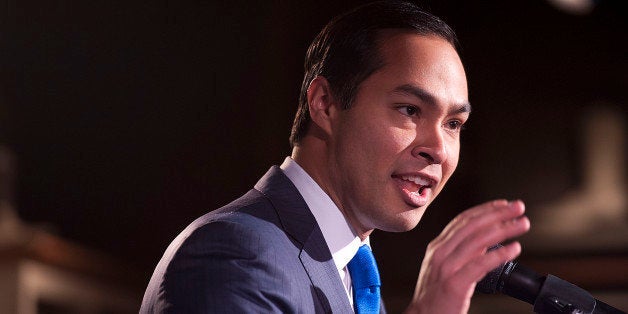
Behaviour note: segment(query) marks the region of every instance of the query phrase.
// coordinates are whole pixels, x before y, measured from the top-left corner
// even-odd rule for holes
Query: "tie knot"
[[[376,262],[371,250],[368,245],[362,245],[358,250],[358,251],[348,264],[348,268],[351,276],[352,284],[355,289],[360,289],[375,286],[381,286],[379,274]]]

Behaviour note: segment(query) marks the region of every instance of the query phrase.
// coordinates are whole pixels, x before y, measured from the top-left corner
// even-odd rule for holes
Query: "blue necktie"
[[[368,313],[380,313],[380,288],[381,284],[376,262],[370,248],[366,245],[362,245],[356,254],[348,264],[348,269],[351,276],[353,291],[355,312],[359,314]]]

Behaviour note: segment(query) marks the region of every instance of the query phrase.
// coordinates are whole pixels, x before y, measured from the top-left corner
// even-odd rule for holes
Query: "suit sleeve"
[[[197,229],[184,241],[167,268],[160,288],[158,310],[167,313],[234,313],[267,312],[296,312],[290,301],[290,275],[282,271],[282,250],[278,250],[273,245],[272,231],[256,228],[246,227],[238,223],[220,221],[207,224]]]

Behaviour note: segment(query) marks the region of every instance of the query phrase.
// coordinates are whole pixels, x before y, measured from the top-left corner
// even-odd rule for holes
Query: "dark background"
[[[71,241],[109,253],[137,269],[143,289],[166,245],[193,219],[232,200],[249,189],[271,165],[280,163],[290,152],[288,139],[302,78],[304,53],[310,41],[329,19],[362,1],[183,1],[7,1],[2,13],[2,84],[0,108],[0,142],[12,148],[18,159],[15,205],[22,220],[43,225]],[[541,0],[485,1],[433,1],[421,2],[458,32],[474,111],[463,137],[461,160],[457,173],[416,230],[403,234],[375,233],[372,240],[379,257],[386,294],[408,298],[412,292],[425,246],[457,212],[486,200],[499,197],[524,199],[532,208],[580,184],[579,123],[583,109],[600,102],[612,104],[625,116],[627,106],[627,14],[618,1],[601,1],[589,15],[571,15]]]

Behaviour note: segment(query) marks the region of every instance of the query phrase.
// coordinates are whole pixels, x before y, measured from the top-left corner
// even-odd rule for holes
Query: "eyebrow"
[[[427,91],[417,86],[409,84],[405,84],[395,88],[392,93],[399,93],[408,94],[413,96],[431,105],[437,104],[436,97]],[[454,109],[449,112],[450,114],[467,113],[471,113],[471,104],[468,102],[464,102],[462,103],[456,104]]]

